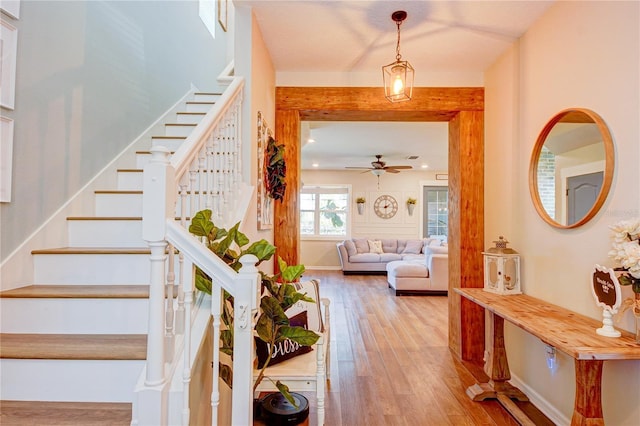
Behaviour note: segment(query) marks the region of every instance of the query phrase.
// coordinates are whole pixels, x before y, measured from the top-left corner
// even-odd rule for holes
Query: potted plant
[[[317,302],[304,294],[297,292],[291,283],[299,279],[305,269],[303,265],[288,266],[280,257],[278,263],[280,272],[274,275],[269,275],[261,272],[260,313],[256,323],[255,330],[257,337],[266,343],[269,351],[266,361],[261,367],[254,385],[254,391],[265,376],[265,371],[272,357],[276,342],[288,339],[302,346],[313,346],[320,336],[314,332],[303,327],[291,325],[285,311],[299,301]],[[211,210],[204,210],[196,213],[188,230],[193,234],[205,238],[207,247],[234,270],[238,271],[241,266],[239,259],[246,254],[256,255],[259,263],[272,258],[276,248],[264,239],[250,244],[249,238],[238,230],[239,222],[228,230],[216,227],[211,220]],[[233,358],[233,297],[225,291],[223,309],[221,316],[225,329],[220,332],[221,346],[220,351]],[[212,280],[198,268],[195,281],[196,288],[209,294],[212,290]],[[220,362],[220,377],[232,388],[232,367]],[[295,401],[286,385],[278,381],[274,384],[287,400],[295,406]]]
[[[364,205],[366,201],[365,197],[357,197],[356,202],[357,206],[358,214],[362,215],[364,212]]]
[[[409,197],[407,200],[407,207],[409,215],[410,217],[411,215],[412,217],[415,206],[415,205],[417,201],[415,198]]]

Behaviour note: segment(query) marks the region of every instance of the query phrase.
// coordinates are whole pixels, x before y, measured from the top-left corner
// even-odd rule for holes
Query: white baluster
[[[184,301],[185,305],[183,322],[187,325],[184,330],[184,343],[183,372],[183,396],[182,419],[182,425],[188,426],[190,418],[190,407],[189,409],[190,397],[191,365],[191,322],[194,292],[194,266],[188,259],[184,264],[184,269],[181,268],[181,274],[183,278],[181,288],[184,294]]]
[[[218,422],[218,411],[220,402],[219,379],[220,347],[220,319],[223,300],[222,295],[223,291],[220,285],[215,283],[215,279],[212,285],[211,312],[213,319],[212,323],[213,333],[213,357],[212,366],[213,370],[212,377],[213,381],[212,386],[211,402],[212,412],[212,426],[217,426]]]

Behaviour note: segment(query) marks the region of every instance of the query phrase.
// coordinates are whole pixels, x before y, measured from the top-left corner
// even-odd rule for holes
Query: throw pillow
[[[302,312],[307,312],[307,317],[308,329],[320,333],[324,331],[323,319],[322,319],[319,289],[319,280],[312,279],[312,280],[304,282],[298,282],[292,283],[296,290],[297,291],[316,301],[315,303],[299,301],[288,309],[285,313],[290,318]]]
[[[356,246],[354,242],[350,240],[345,240],[344,243],[345,248],[347,251],[348,256],[352,256],[358,253]]]
[[[420,253],[422,249],[423,242],[420,240],[408,240],[404,249],[401,254],[420,254]]]
[[[313,350],[313,348],[309,346],[302,346],[297,343],[290,340],[290,339],[286,339],[275,343],[275,347],[268,366],[271,366],[277,364],[293,357],[307,353]],[[269,344],[263,341],[258,336],[254,337],[256,345],[256,351],[258,363],[258,368],[262,368],[266,361],[269,355]],[[290,318],[289,321],[291,326],[301,326],[307,329],[307,312],[304,311]]]
[[[356,247],[357,251],[357,253],[367,253],[369,252],[369,248],[368,241],[366,238],[354,238],[353,241]]]
[[[368,240],[369,248],[369,252],[372,253],[382,254],[383,252],[382,246],[382,242],[379,240]]]

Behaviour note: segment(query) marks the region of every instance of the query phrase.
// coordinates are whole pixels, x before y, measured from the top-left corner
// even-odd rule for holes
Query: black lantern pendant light
[[[402,61],[400,51],[400,26],[407,16],[407,12],[403,11],[396,11],[391,16],[392,20],[397,24],[397,31],[396,61],[388,65],[382,67],[385,92],[385,96],[389,101],[394,102],[406,101],[411,99],[413,86],[414,74],[414,70],[408,61]]]

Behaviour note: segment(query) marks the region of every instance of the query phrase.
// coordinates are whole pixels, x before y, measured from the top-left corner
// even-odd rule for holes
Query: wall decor
[[[263,118],[262,113],[258,110],[257,123],[257,150],[258,148],[257,157],[258,168],[257,175],[257,209],[258,229],[261,230],[271,229],[273,225],[273,213],[272,200],[269,196],[267,190],[265,158],[266,158],[266,150],[269,139],[272,138],[272,132]]]
[[[7,22],[2,19],[0,30],[0,106],[9,109],[14,109],[15,93],[16,59],[17,45],[17,29]]]
[[[228,0],[218,0],[218,21],[223,31],[227,32],[228,22]]]
[[[11,202],[12,161],[13,139],[13,120],[5,117],[0,117],[0,202]]]
[[[384,194],[378,197],[374,202],[374,211],[379,218],[385,219],[389,219],[393,217],[397,213],[398,209],[398,205],[397,201],[393,196]]]

